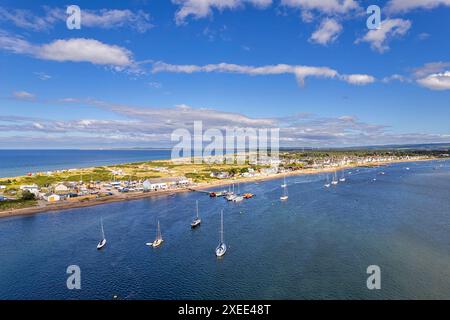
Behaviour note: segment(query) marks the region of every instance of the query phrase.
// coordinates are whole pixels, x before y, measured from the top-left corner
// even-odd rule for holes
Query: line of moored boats
[[[218,247],[217,245],[215,252],[217,257],[222,257],[226,253],[227,247],[224,241],[223,222],[223,211],[222,209],[221,214],[220,240]],[[155,240],[151,242],[147,242],[146,245],[155,248],[160,246],[164,241],[161,231],[160,223],[158,219],[157,225],[157,229],[156,236]],[[101,239],[97,245],[97,249],[100,250],[106,246],[106,240],[103,223],[103,219],[101,217]],[[192,229],[197,228],[201,223],[201,218],[199,217],[198,202],[197,200],[196,205],[196,214],[195,218],[191,221],[190,225]]]

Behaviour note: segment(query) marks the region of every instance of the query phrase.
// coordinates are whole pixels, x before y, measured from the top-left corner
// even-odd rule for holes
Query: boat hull
[[[158,239],[153,242],[145,244],[149,246],[150,246],[155,248],[160,246],[165,241],[161,239]]]
[[[104,239],[100,241],[97,246],[97,250],[101,250],[106,244],[106,239]]]
[[[193,220],[195,221],[191,222],[191,228],[195,228],[199,226],[201,224],[201,220],[200,219],[196,219],[198,220]]]
[[[216,248],[215,253],[217,257],[221,257],[224,256],[227,250],[227,247],[225,243],[222,243]]]

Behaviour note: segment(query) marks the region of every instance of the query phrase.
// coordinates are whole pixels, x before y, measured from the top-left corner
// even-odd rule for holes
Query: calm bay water
[[[0,219],[0,299],[110,299],[115,295],[123,299],[307,299],[450,298],[450,162],[404,163],[382,168],[351,170],[347,182],[326,190],[323,186],[325,177],[321,175],[289,177],[289,200],[284,203],[279,202],[281,180],[244,184],[240,190],[256,193],[256,197],[238,204],[228,203],[222,198],[212,199],[201,193],[185,193],[167,197],[152,198],[31,216]],[[366,287],[366,267],[373,264],[381,266],[382,290],[369,291]],[[81,267],[81,290],[67,290],[66,285],[66,268],[73,263]],[[223,259],[217,259],[213,251],[219,242],[220,209],[224,209],[225,239],[229,250]],[[158,249],[148,248],[145,243],[154,239],[159,218],[165,243]],[[103,218],[108,243],[103,251],[96,251],[96,245],[100,236],[100,216]],[[189,224],[195,213],[195,200],[199,202],[202,225],[196,230],[191,230]]]
[[[65,169],[100,166],[152,160],[169,159],[171,150],[127,150],[0,150],[0,177],[11,177],[25,175],[30,172],[42,172],[61,169]]]

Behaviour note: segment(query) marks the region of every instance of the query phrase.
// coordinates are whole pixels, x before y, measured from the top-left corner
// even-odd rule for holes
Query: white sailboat
[[[103,221],[101,217],[101,226],[102,238],[99,242],[97,246],[98,251],[99,250],[103,248],[106,244],[106,240],[104,232]]]
[[[282,186],[282,191],[283,189],[282,196],[281,195],[280,200],[282,200],[283,201],[288,199],[288,191],[287,184],[285,181],[284,186]]]
[[[216,247],[215,252],[215,253],[217,257],[221,257],[226,253],[227,247],[224,241],[223,222],[223,210],[221,210],[221,221],[220,238],[220,242],[218,246]]]
[[[157,234],[156,238],[153,242],[149,243],[146,243],[146,245],[154,247],[156,247],[160,246],[163,242],[163,241],[160,229],[160,224],[158,219],[157,230]]]
[[[230,185],[230,189],[228,193],[225,198],[227,199],[225,200],[232,201],[236,198],[235,192],[234,194],[234,184],[232,185],[233,189],[233,190],[231,190],[231,186]]]
[[[196,217],[191,223],[191,228],[195,228],[201,224],[201,219],[199,218],[198,201],[197,199],[196,204]]]
[[[331,185],[329,181],[329,177],[327,173],[326,180],[326,184],[324,184],[324,187],[329,188]]]
[[[331,182],[332,185],[337,185],[339,181],[338,182],[336,171],[334,171],[334,176],[332,181]]]
[[[342,177],[338,180],[341,182],[345,182],[346,181],[345,174],[345,173],[346,172],[342,171]]]
[[[233,199],[232,201],[235,202],[240,202],[244,200],[244,197],[239,195],[236,195]]]

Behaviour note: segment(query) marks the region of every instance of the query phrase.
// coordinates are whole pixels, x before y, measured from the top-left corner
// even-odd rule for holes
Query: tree
[[[35,195],[29,191],[28,190],[24,190],[26,191],[23,191],[22,196],[22,200],[35,200]]]

